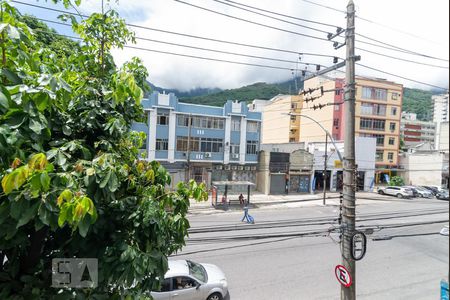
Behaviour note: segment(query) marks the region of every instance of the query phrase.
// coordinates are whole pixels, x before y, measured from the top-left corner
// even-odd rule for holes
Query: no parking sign
[[[337,265],[335,268],[335,273],[336,277],[341,284],[346,287],[350,287],[352,283],[352,279],[350,273],[345,267],[341,265]]]

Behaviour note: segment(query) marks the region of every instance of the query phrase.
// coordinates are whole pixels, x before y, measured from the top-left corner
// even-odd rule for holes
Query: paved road
[[[187,245],[179,255],[172,257],[217,264],[224,270],[228,277],[230,289],[230,299],[236,300],[269,299],[339,299],[340,287],[334,275],[334,267],[341,262],[340,250],[337,241],[339,237],[338,233],[327,234],[329,229],[337,226],[335,219],[338,213],[337,203],[331,204],[324,207],[316,204],[294,203],[263,207],[249,211],[256,220],[256,224],[244,224],[240,222],[242,211],[236,211],[214,214],[194,214],[190,216],[192,229]],[[445,201],[422,199],[405,200],[385,197],[376,197],[378,201],[368,200],[357,206],[358,226],[373,233],[369,235],[367,255],[357,265],[357,291],[358,299],[439,299],[439,280],[448,274],[449,266],[449,242],[448,237],[437,234],[448,221],[449,205]]]

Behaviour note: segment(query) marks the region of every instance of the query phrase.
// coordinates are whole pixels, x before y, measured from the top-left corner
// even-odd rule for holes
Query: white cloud
[[[345,56],[345,49],[334,50],[332,44],[235,20],[191,7],[175,1],[161,0],[144,1],[128,0],[119,2],[118,6],[112,1],[111,6],[116,7],[127,22],[145,26],[183,33],[269,47],[287,49],[302,52],[309,52]],[[355,0],[357,15],[361,17],[356,19],[356,32],[404,48],[434,56],[448,59],[449,47],[449,1],[421,1]],[[230,64],[128,49],[113,52],[117,62],[122,63],[133,55],[141,57],[149,70],[151,82],[169,88],[188,89],[198,87],[209,87],[232,88],[259,81],[273,82],[285,80],[292,77],[291,71],[276,70]],[[448,69],[433,68],[391,59],[357,50],[356,54],[362,55],[361,63],[386,71],[439,86],[448,87],[449,76]],[[271,1],[267,0],[235,0],[242,3],[297,17],[334,24],[345,27],[346,23],[345,15],[334,11],[298,0]],[[142,37],[221,50],[296,61],[298,55],[242,47],[183,37],[140,29],[135,34]],[[250,63],[296,68],[296,64],[290,63],[274,62],[190,49],[149,42],[139,41],[137,46],[165,51]],[[316,36],[326,37],[326,35],[245,12],[213,1],[184,0],[191,3],[225,13],[284,29]],[[357,42],[355,46],[399,57],[448,67],[448,62],[428,59],[375,47]],[[357,74],[385,78],[401,83],[409,87],[430,88],[425,86],[388,75],[357,67]],[[325,1],[321,0],[314,0],[315,2],[345,10],[347,4],[346,0]],[[85,11],[100,11],[99,1],[90,0],[85,2],[81,8]],[[303,56],[302,61],[331,65],[331,59]],[[308,26],[326,29],[326,27],[288,19]],[[365,18],[385,26],[377,25],[360,19]],[[419,38],[401,32],[411,33]],[[314,66],[310,66],[309,70],[314,70]]]

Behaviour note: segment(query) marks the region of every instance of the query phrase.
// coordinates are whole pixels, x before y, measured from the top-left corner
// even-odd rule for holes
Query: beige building
[[[400,126],[403,86],[386,80],[356,77],[356,86],[355,130],[356,136],[376,138],[376,167],[380,170],[376,173],[389,172],[385,169],[397,168],[400,138]],[[305,81],[304,90],[313,89],[323,85],[323,96],[313,94],[309,97],[314,99],[307,104],[308,95],[303,101],[302,114],[309,116],[317,121],[332,135],[334,140],[343,140],[345,124],[344,113],[344,94],[343,90],[345,83],[343,79],[329,80],[318,77]],[[306,118],[300,118],[300,142],[325,141],[325,133],[318,125]],[[321,109],[314,110],[313,105],[327,105]]]
[[[263,107],[262,117],[263,123],[261,131],[262,133],[261,143],[264,144],[300,142],[300,118],[294,115],[287,115],[291,112],[296,113],[300,113],[300,111],[302,96],[298,95],[279,95],[269,100],[268,104]]]

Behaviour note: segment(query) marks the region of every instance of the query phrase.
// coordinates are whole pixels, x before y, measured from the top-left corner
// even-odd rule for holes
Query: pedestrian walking
[[[248,207],[247,204],[244,208],[244,215],[241,221],[242,223],[245,219],[247,223],[255,224],[254,223],[254,218],[250,215],[249,215],[248,211]]]

